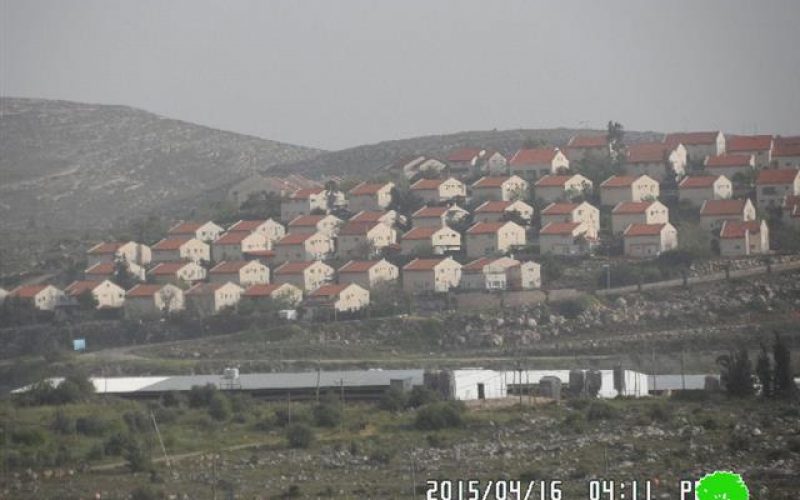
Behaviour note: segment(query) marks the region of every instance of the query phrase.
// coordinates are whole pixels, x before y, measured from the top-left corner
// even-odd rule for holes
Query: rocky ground
[[[698,478],[715,470],[731,470],[743,475],[753,497],[762,500],[795,499],[800,487],[800,410],[797,405],[751,400],[736,402],[716,397],[700,402],[667,400],[625,401],[598,404],[518,405],[506,409],[471,409],[464,428],[433,432],[415,431],[410,425],[411,413],[394,414],[362,407],[341,431],[320,431],[318,444],[307,450],[285,448],[277,428],[266,434],[275,437],[275,444],[229,452],[204,453],[174,462],[171,475],[162,463],[155,475],[133,475],[124,471],[17,473],[5,485],[7,498],[77,498],[98,491],[101,498],[123,498],[137,485],[150,485],[171,499],[210,498],[215,490],[218,498],[286,498],[290,491],[302,498],[409,498],[415,483],[420,497],[427,479],[510,479],[563,481],[564,498],[585,498],[587,481],[598,478],[650,481],[654,499],[676,498],[679,479]]]

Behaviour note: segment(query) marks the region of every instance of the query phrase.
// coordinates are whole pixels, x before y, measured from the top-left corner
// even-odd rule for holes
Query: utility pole
[[[344,388],[343,379],[340,378],[340,402],[341,406],[340,429],[340,434],[343,434],[344,412],[344,401],[345,403],[344,394]]]
[[[316,383],[316,402],[319,403],[320,386],[321,370],[321,356],[318,360],[317,374]]]
[[[172,475],[171,464],[158,426],[153,411],[150,411],[151,420],[153,425],[161,447],[170,476]]]
[[[684,353],[684,349],[682,346],[680,356],[681,374],[682,390],[686,391],[685,376],[685,372]]]
[[[657,379],[656,358],[655,347],[653,347],[652,350],[652,360],[651,367],[652,365],[653,383],[653,392],[657,391]]]
[[[287,402],[288,410],[288,424],[291,425],[292,423],[292,412],[291,397],[291,393],[287,391],[287,398],[288,404]]]

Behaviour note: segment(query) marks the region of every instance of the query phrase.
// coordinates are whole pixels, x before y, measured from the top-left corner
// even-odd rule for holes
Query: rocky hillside
[[[85,229],[104,227],[119,219],[142,214],[187,200],[195,201],[201,193],[274,165],[307,160],[317,156],[321,151],[209,128],[160,116],[129,107],[34,99],[2,98],[0,102],[0,223],[0,230],[17,230],[24,227]]]
[[[604,133],[604,131],[559,128],[555,129],[527,129],[460,132],[452,134],[428,136],[389,141],[332,152],[278,167],[270,172],[286,172],[290,171],[311,176],[330,175],[356,177],[374,175],[381,172],[382,168],[408,156],[420,154],[443,157],[451,150],[462,147],[482,147],[495,149],[507,155],[511,155],[528,141],[534,141],[550,145],[563,146],[568,142],[571,136],[577,133],[588,134]],[[649,132],[626,132],[626,141],[637,142],[660,139],[663,135],[659,133]]]

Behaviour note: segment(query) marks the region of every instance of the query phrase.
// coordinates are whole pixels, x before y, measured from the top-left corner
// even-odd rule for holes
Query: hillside
[[[306,160],[318,155],[322,151],[214,129],[164,117],[129,107],[34,99],[1,98],[0,106],[0,231],[18,230],[24,227],[85,229],[106,227],[116,220],[139,215],[188,200],[197,201],[198,195],[242,177],[277,164]]]
[[[507,155],[511,155],[527,141],[531,140],[550,145],[562,146],[566,144],[571,136],[577,133],[587,134],[604,133],[604,131],[557,128],[555,129],[526,129],[458,132],[454,134],[427,136],[383,142],[326,153],[271,169],[272,174],[289,172],[300,173],[311,176],[328,175],[361,177],[377,174],[385,167],[405,157],[420,154],[442,157],[452,150],[461,147],[483,147],[495,149]],[[639,142],[661,138],[662,134],[651,132],[629,132],[626,133],[626,141]]]

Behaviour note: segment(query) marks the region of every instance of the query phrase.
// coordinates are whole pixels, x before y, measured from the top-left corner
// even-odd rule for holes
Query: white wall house
[[[720,255],[728,257],[733,257],[754,255],[768,253],[770,249],[769,242],[769,230],[765,220],[758,221],[754,220],[745,222],[737,221],[724,221],[720,231]]]
[[[569,161],[566,155],[557,148],[534,148],[530,149],[519,149],[509,161],[509,170],[510,174],[518,176],[530,182],[534,181],[539,178],[545,175],[549,175],[558,174],[569,168]]]
[[[436,203],[451,200],[457,198],[466,198],[466,185],[453,177],[445,179],[421,179],[410,186],[410,191],[421,199],[426,203]]]
[[[579,174],[572,175],[545,175],[535,182],[534,187],[535,198],[540,201],[548,203],[563,200],[568,201],[580,196],[590,194],[593,188],[593,183],[587,178]]]
[[[658,199],[660,192],[659,182],[647,175],[632,176],[626,175],[624,176],[613,176],[605,180],[600,186],[600,194],[601,204],[605,206],[614,206],[621,202],[634,201],[646,201]]]
[[[544,226],[552,222],[574,222],[583,223],[589,228],[588,235],[596,237],[600,229],[600,213],[599,209],[585,201],[580,203],[558,202],[549,204],[542,210],[541,217],[541,224]]]
[[[443,258],[426,259],[416,258],[403,267],[402,274],[403,289],[408,293],[433,293],[446,292],[459,286],[461,275],[461,265],[451,257]]]
[[[718,230],[726,220],[735,221],[746,221],[755,220],[756,216],[756,209],[750,200],[710,200],[706,201],[701,205],[700,212],[700,226],[707,230]]]
[[[184,310],[185,302],[183,289],[171,284],[139,284],[130,289],[126,294],[124,305],[125,316],[132,319],[139,319],[158,318],[168,314],[176,313]]]
[[[627,227],[623,234],[624,246],[624,253],[626,256],[643,258],[654,258],[666,251],[676,249],[678,245],[677,235],[677,231],[675,227],[668,223],[663,223],[659,224],[632,224]]]
[[[686,177],[678,184],[679,200],[688,202],[696,206],[700,206],[704,201],[709,200],[730,199],[733,194],[733,188],[732,183],[727,177],[723,176],[704,175],[702,176],[696,176]]]
[[[188,238],[193,238],[208,243],[218,238],[224,231],[222,227],[211,221],[201,222],[181,221],[172,226],[167,232],[169,238],[173,237]]]
[[[655,201],[631,202],[623,202],[616,205],[611,213],[612,231],[615,234],[622,234],[628,226],[632,224],[663,224],[669,222],[669,208],[657,200]]]
[[[784,199],[788,195],[800,195],[800,169],[785,168],[783,169],[768,169],[760,171],[756,180],[756,191],[757,201],[759,208],[780,207]]]
[[[498,222],[509,219],[510,215],[515,213],[522,223],[530,224],[534,214],[534,208],[530,205],[520,200],[516,201],[487,201],[478,206],[473,212],[473,218],[475,222]]]

